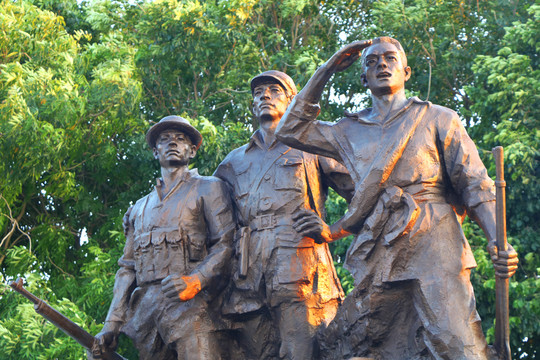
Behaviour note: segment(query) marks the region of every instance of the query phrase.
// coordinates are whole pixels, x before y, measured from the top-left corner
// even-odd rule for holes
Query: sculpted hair
[[[400,42],[397,40],[393,38],[386,36],[382,36],[384,37],[378,37],[372,40],[372,46],[379,43],[383,43],[384,42],[393,44],[397,49],[401,58],[402,63],[404,68],[407,67],[407,58],[404,50]],[[361,59],[362,71],[364,74],[365,72],[365,60],[367,52],[369,48],[368,46],[362,53]]]

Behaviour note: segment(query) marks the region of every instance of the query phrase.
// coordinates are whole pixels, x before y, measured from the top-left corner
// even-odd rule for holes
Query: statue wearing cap
[[[331,321],[344,295],[339,282],[325,238],[341,236],[330,232],[324,220],[325,214],[324,205],[329,185],[348,200],[353,189],[351,180],[345,168],[333,160],[293,149],[276,140],[274,130],[297,91],[294,81],[283,72],[272,70],[261,73],[250,81],[253,98],[252,111],[260,126],[246,145],[232,151],[218,167],[214,175],[222,179],[230,186],[240,226],[236,237],[237,261],[233,262],[233,283],[223,309],[224,314],[233,318],[238,329],[238,338],[247,358],[252,359],[311,359],[314,352],[314,336],[317,329]]]
[[[235,225],[230,198],[225,184],[217,178],[199,176],[196,169],[189,170],[188,166],[202,142],[202,136],[187,120],[178,116],[167,116],[151,127],[145,137],[161,167],[161,176],[152,192],[135,203],[127,212],[124,218],[124,230],[126,237],[124,252],[118,263],[120,267],[116,275],[113,299],[102,331],[96,336],[102,346],[115,348],[119,333],[123,333],[132,339],[139,352],[140,359],[220,359],[220,346],[217,334],[222,327],[218,312],[217,296],[229,276],[229,260],[232,255],[232,241]]]

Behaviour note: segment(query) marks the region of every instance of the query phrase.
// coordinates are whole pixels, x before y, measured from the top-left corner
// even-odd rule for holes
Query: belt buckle
[[[273,214],[269,214],[265,215],[262,215],[258,216],[258,222],[259,222],[258,226],[258,230],[261,230],[270,229],[274,227],[274,218]]]

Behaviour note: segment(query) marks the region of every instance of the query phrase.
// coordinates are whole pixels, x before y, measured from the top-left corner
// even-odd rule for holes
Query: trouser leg
[[[268,308],[264,307],[255,312],[240,315],[234,318],[233,322],[235,330],[230,334],[238,343],[242,350],[245,359],[250,360],[265,360],[276,359],[278,355],[278,347],[279,339],[277,334],[278,332],[274,325]]]
[[[133,339],[133,342],[139,353],[139,360],[151,360],[155,359],[172,360],[176,358],[174,351],[167,347],[155,329],[150,329],[147,333],[137,339]]]
[[[220,345],[214,332],[202,332],[200,333],[194,333],[184,338],[177,340],[175,343],[176,350],[178,355],[177,360],[217,360],[222,359]]]
[[[364,329],[365,334],[358,334],[354,337],[357,349],[365,349],[364,343],[368,345],[369,351],[364,351],[357,355],[370,356],[380,359],[417,359],[422,350],[416,342],[416,330],[420,326],[417,314],[414,310],[411,294],[414,282],[407,281],[373,285],[368,296],[359,303],[362,307],[358,313],[365,314],[365,317],[360,316],[359,321],[362,325],[357,328]]]
[[[473,289],[470,280],[470,270],[465,270],[457,276],[442,276],[429,280],[419,279],[412,294],[415,308],[423,325],[423,340],[431,355],[436,359],[450,359],[454,360],[467,359],[487,359],[487,345],[481,327],[480,319],[476,311],[476,306]]]
[[[281,342],[279,353],[280,358],[285,359],[298,360],[313,359],[315,343],[314,338],[317,326],[310,323],[310,312],[305,303],[300,302],[282,304],[274,309],[274,318],[278,321],[278,325]]]
[[[139,353],[139,359],[144,360],[154,360],[152,359],[172,360],[177,359],[174,351],[168,347],[159,333],[157,320],[164,304],[161,295],[161,290],[159,286],[152,285],[140,287],[135,289],[131,296],[127,317],[129,319],[122,330],[132,341]]]

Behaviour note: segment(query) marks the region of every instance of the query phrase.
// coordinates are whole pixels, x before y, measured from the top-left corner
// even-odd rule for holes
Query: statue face
[[[377,96],[390,94],[394,94],[403,89],[406,81],[410,78],[410,67],[405,67],[403,63],[398,49],[393,44],[386,42],[382,42],[373,45],[368,48],[364,63],[365,69],[364,77],[365,83],[372,93]]]
[[[263,83],[255,87],[253,93],[253,103],[252,108],[254,116],[261,121],[279,121],[286,111],[289,104],[289,98],[283,88],[278,83]]]
[[[188,135],[179,130],[173,129],[168,129],[161,132],[156,140],[155,146],[153,149],[154,157],[159,160],[161,167],[167,168],[168,167],[177,167],[187,165],[191,159],[196,155],[196,146],[192,144],[192,142]]]

